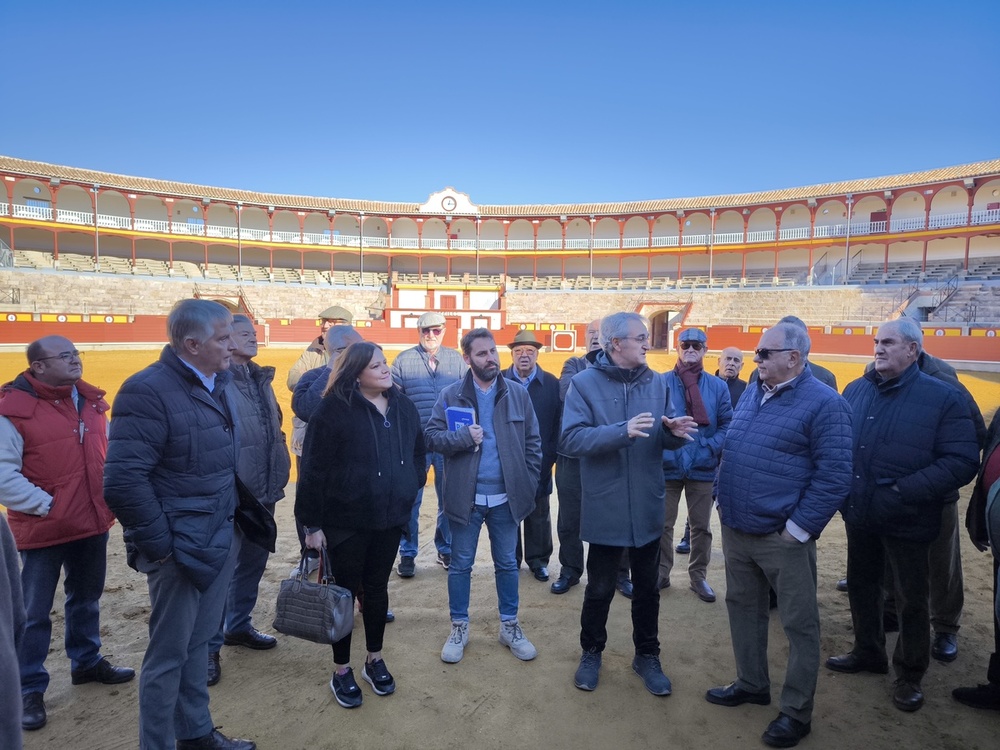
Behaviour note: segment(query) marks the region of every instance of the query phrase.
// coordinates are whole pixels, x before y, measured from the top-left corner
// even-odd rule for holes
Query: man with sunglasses
[[[704,371],[703,362],[707,347],[707,336],[700,328],[689,328],[680,332],[678,339],[678,359],[674,370],[665,374],[669,397],[668,416],[685,414],[693,418],[698,427],[696,439],[676,450],[663,450],[663,469],[666,497],[666,514],[660,544],[658,587],[662,589],[670,586],[670,575],[674,560],[673,535],[681,494],[686,498],[690,528],[691,554],[688,569],[691,590],[705,603],[716,602],[716,595],[706,579],[712,544],[711,519],[713,504],[713,485],[725,436],[733,411],[728,388],[722,380]]]
[[[423,313],[417,320],[419,344],[398,354],[391,367],[393,381],[417,407],[422,428],[426,427],[439,396],[446,387],[461,380],[468,369],[462,355],[454,349],[442,345],[445,333],[445,316],[439,312]],[[437,561],[446,571],[451,564],[452,538],[449,523],[442,507],[444,462],[443,455],[427,450],[427,468],[434,467],[434,483],[438,506],[434,540],[437,551]],[[418,550],[419,517],[423,494],[422,487],[417,493],[409,525],[400,542],[400,560],[397,571],[399,577],[408,578],[415,576],[415,560]]]
[[[99,682],[105,684],[124,683],[134,678],[135,670],[112,665],[101,653],[100,604],[106,577],[108,531],[115,521],[104,500],[101,482],[108,443],[105,392],[82,380],[83,367],[80,355],[71,341],[61,336],[49,336],[31,343],[27,349],[28,368],[0,390],[0,498],[8,510],[8,518],[23,564],[21,575],[27,621],[18,655],[23,706],[22,729],[42,729],[47,720],[43,696],[50,679],[44,665],[50,647],[52,624],[49,616],[60,575],[64,570],[66,650],[72,664],[72,684]]]
[[[737,674],[735,682],[706,691],[706,701],[729,708],[747,703],[769,706],[771,698],[767,650],[769,618],[768,590],[775,588],[778,612],[790,646],[779,716],[768,726],[761,739],[774,747],[792,747],[809,734],[820,658],[820,629],[816,590],[816,540],[850,491],[852,458],[850,406],[837,392],[816,380],[807,361],[811,343],[806,331],[786,322],[764,332],[754,356],[759,376],[737,404],[723,447],[718,480],[718,500],[721,514],[727,588],[726,599]]]

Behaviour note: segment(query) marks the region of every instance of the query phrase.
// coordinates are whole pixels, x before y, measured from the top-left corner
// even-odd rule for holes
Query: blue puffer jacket
[[[418,411],[422,425],[426,428],[436,402],[445,388],[463,378],[468,368],[461,354],[456,350],[442,346],[435,355],[438,362],[436,370],[432,372],[428,364],[429,354],[419,345],[399,353],[393,362],[391,372],[394,383],[414,404]]]
[[[710,481],[714,480],[727,430],[732,419],[733,411],[728,387],[725,381],[706,372],[699,375],[698,385],[709,420],[708,426],[700,426],[693,440],[677,450],[664,450],[663,455],[663,472],[665,481],[688,479],[695,481]],[[685,387],[677,373],[671,371],[665,374],[669,398],[667,417],[674,417],[686,414]]]
[[[873,370],[849,384],[843,393],[854,412],[854,469],[850,495],[843,511],[846,523],[875,533],[915,541],[933,541],[940,532],[941,509],[955,491],[973,479],[979,467],[979,447],[974,424],[964,396],[952,386],[920,371],[916,362],[896,378],[884,382]]]
[[[115,398],[104,477],[104,497],[123,527],[129,565],[135,568],[138,555],[155,562],[171,555],[199,590],[204,592],[215,579],[228,557],[233,535],[233,518],[236,502],[235,476],[239,446],[237,438],[237,411],[227,390],[232,375],[227,371],[216,375],[214,392],[210,395],[196,375],[184,365],[169,345],[164,348],[158,361],[126,380]],[[228,411],[221,408],[218,401],[228,401]]]
[[[803,372],[761,406],[763,391],[760,382],[749,385],[738,403],[724,443],[718,482],[718,500],[723,524],[746,533],[762,535],[781,531],[788,520],[817,538],[835,512],[840,508],[850,489],[851,454],[851,410],[842,396],[816,379],[807,365]]]

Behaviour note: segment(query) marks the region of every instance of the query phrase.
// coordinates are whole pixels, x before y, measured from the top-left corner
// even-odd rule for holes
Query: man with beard
[[[523,632],[518,620],[518,577],[516,557],[518,526],[534,509],[542,455],[537,419],[525,387],[500,376],[499,359],[492,334],[485,328],[475,328],[466,333],[461,342],[463,356],[470,369],[463,379],[444,389],[435,405],[424,433],[428,448],[444,455],[444,510],[452,526],[452,558],[448,573],[448,584],[451,632],[440,656],[447,663],[460,662],[469,639],[469,606],[471,575],[482,524],[488,528],[494,565],[500,618],[499,641],[521,660],[532,660],[538,652]],[[460,407],[475,412],[473,424],[449,424],[449,407]]]

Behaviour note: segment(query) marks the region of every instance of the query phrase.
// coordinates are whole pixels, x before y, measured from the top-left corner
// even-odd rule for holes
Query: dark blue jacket
[[[843,393],[854,413],[854,464],[851,492],[842,512],[847,523],[874,533],[916,541],[933,541],[940,531],[941,509],[955,491],[973,479],[979,466],[979,447],[973,421],[964,396],[955,388],[922,372],[915,362],[897,378],[885,381],[873,371],[850,383]]]
[[[231,547],[236,496],[235,480],[238,454],[237,413],[227,389],[232,377],[228,371],[217,374],[212,394],[167,345],[156,362],[125,381],[115,398],[104,475],[104,498],[123,526],[129,565],[135,568],[138,554],[153,562],[171,555],[201,592],[208,588],[224,565]]]
[[[850,487],[851,453],[851,414],[849,405],[839,394],[816,379],[808,363],[802,373],[761,406],[763,390],[759,381],[749,385],[738,403],[724,443],[718,483],[718,500],[723,524],[746,533],[762,535],[781,531],[788,520],[817,538],[835,512],[841,507]]]
[[[559,381],[552,375],[543,371],[537,364],[535,376],[529,383],[527,391],[536,415],[541,442],[542,460],[536,499],[550,495],[552,491],[552,468],[555,462],[560,433],[561,405],[559,390]],[[510,381],[521,382],[513,367],[502,373]]]
[[[663,455],[663,472],[665,481],[688,479],[695,481],[714,481],[727,429],[732,419],[733,411],[729,390],[725,381],[704,371],[699,376],[698,385],[709,421],[708,425],[700,425],[693,441],[685,444],[677,450],[664,450]],[[685,386],[675,371],[664,374],[668,389],[668,418],[686,414]]]

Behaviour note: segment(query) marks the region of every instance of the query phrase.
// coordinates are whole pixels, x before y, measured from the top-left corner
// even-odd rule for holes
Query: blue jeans
[[[52,625],[50,614],[60,573],[64,568],[65,612],[65,647],[73,670],[89,669],[101,660],[100,617],[100,598],[103,593],[106,574],[108,532],[101,534],[70,542],[21,552],[22,568],[21,578],[27,619],[21,647],[18,652],[22,694],[45,691],[49,683],[49,675],[43,666],[50,647]]]
[[[226,605],[219,633],[209,641],[209,652],[220,652],[224,633],[236,634],[248,632],[252,627],[251,615],[257,602],[259,585],[267,564],[270,553],[262,547],[247,540],[237,527],[234,531],[233,545],[238,547],[236,568],[228,589]],[[274,504],[266,504],[265,508],[274,516]]]
[[[508,502],[492,508],[479,505],[474,506],[468,526],[452,522],[452,556],[448,574],[448,587],[451,621],[469,621],[469,609],[471,573],[476,555],[481,528],[485,521],[489,536],[494,567],[500,617],[501,621],[517,620],[518,606],[518,572],[515,552],[519,527],[512,517]]]
[[[434,541],[438,552],[445,555],[450,554],[452,550],[452,534],[449,521],[445,515],[442,507],[443,487],[443,457],[441,453],[426,452],[426,468],[434,467],[434,485],[438,500],[438,506]],[[423,495],[423,487],[417,493],[408,527],[408,536],[403,536],[400,543],[400,557],[416,557],[418,552],[418,534],[419,518]]]

